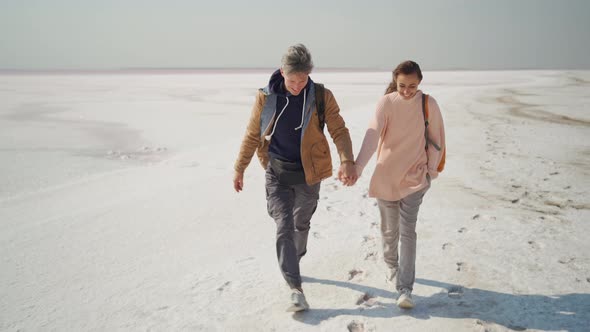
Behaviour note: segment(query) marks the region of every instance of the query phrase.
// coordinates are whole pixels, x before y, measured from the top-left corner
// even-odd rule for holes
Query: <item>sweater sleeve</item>
[[[379,140],[386,125],[385,109],[387,102],[387,97],[383,96],[378,103],[374,115],[370,121],[364,137],[363,142],[355,163],[361,173],[377,149]]]
[[[440,147],[439,151],[431,144],[429,144],[427,152],[428,160],[428,173],[433,180],[438,177],[438,167],[443,158],[446,147],[444,125],[442,115],[439,107],[435,99],[431,97],[429,99],[429,117],[428,136],[431,141]]]

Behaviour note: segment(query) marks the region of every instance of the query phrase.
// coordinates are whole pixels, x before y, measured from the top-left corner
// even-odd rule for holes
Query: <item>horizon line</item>
[[[219,73],[229,73],[234,72],[243,73],[275,71],[279,67],[122,67],[120,68],[82,68],[78,69],[72,68],[0,68],[0,74],[99,74],[122,73],[163,73],[168,74],[175,73],[180,74],[216,72]],[[586,71],[590,69],[574,68],[507,68],[501,69],[495,68],[491,69],[465,68],[458,68],[423,70],[427,72],[468,71],[562,71],[573,70]],[[315,72],[389,72],[395,68],[367,67],[319,67],[313,69],[312,73]]]

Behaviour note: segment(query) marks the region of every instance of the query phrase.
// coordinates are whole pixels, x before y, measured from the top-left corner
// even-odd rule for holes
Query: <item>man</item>
[[[336,145],[340,161],[338,177],[346,185],[352,185],[357,179],[353,156],[351,139],[334,96],[328,89],[324,89],[324,101],[325,109],[323,122],[316,109],[316,86],[309,77],[313,67],[311,56],[305,45],[298,44],[288,48],[282,59],[281,68],[273,73],[267,86],[259,90],[235,166],[235,173],[233,181],[234,189],[239,193],[243,188],[243,174],[256,150],[260,163],[266,170],[266,185],[268,214],[275,220],[277,226],[276,241],[277,258],[284,278],[292,290],[290,311],[301,311],[309,308],[302,290],[299,261],[305,254],[311,218],[317,207],[321,180],[332,176],[332,165],[329,146],[323,133],[322,122],[326,124],[330,135]]]

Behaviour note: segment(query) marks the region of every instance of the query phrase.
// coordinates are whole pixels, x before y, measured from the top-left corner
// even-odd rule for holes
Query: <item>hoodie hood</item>
[[[286,91],[283,84],[284,80],[284,79],[281,74],[280,69],[277,69],[270,77],[268,86],[269,88],[269,92],[272,93],[282,95],[286,95]]]

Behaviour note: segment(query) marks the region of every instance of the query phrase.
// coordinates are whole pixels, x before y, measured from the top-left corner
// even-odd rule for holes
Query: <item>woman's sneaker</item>
[[[287,308],[288,313],[289,312],[296,312],[303,311],[309,309],[309,305],[306,300],[304,295],[303,292],[297,289],[292,289],[291,300],[291,306]]]
[[[399,291],[400,295],[397,301],[398,308],[399,307],[403,309],[411,309],[414,307],[414,303],[412,299],[411,292],[411,290],[404,288]]]

